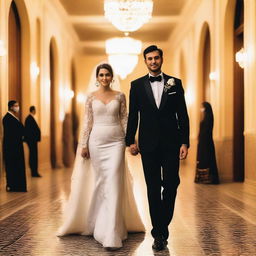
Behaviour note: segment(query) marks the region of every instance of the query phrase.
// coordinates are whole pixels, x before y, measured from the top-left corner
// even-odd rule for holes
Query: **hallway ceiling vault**
[[[63,6],[79,38],[82,51],[87,54],[97,54],[95,55],[105,54],[105,40],[114,37],[123,36],[122,32],[117,30],[104,16],[104,0],[77,0],[73,1],[69,0],[59,0]],[[150,44],[152,43],[162,45],[167,41],[176,25],[180,22],[183,10],[193,1],[190,0],[154,0],[152,19],[140,29],[137,31],[130,33],[131,37],[141,40],[145,44]]]

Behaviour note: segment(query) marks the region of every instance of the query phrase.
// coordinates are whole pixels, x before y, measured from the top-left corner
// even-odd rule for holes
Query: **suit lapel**
[[[148,77],[148,76],[147,74],[144,78],[144,85],[146,92],[151,104],[152,104],[154,108],[158,109],[156,104],[155,101],[153,93]]]
[[[163,91],[160,104],[159,109],[160,110],[163,108],[166,102],[168,97],[166,92],[163,90]],[[164,81],[164,85],[165,85],[170,77],[166,75],[163,73]]]

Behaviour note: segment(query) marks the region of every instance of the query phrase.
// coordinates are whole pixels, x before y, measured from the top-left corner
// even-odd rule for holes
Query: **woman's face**
[[[101,69],[100,69],[98,74],[97,79],[101,86],[106,87],[110,86],[110,82],[111,83],[113,78],[111,74],[107,69],[103,68]]]

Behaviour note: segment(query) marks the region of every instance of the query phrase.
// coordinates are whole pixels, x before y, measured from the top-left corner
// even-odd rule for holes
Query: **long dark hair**
[[[212,108],[210,103],[208,102],[203,102],[202,105],[204,108],[204,117],[202,121],[203,122],[209,122],[213,128],[214,121],[214,118]]]
[[[106,64],[108,63],[105,63],[98,65],[96,69],[96,76],[97,78],[100,70],[100,69],[104,69],[108,70],[112,77],[113,77],[113,70],[111,66],[112,65]]]

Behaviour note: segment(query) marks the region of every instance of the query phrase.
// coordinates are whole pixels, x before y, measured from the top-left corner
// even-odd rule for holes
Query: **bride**
[[[78,148],[72,176],[71,191],[65,210],[64,222],[58,231],[58,236],[62,236],[70,234],[93,235],[95,239],[105,247],[112,249],[122,247],[122,241],[127,238],[127,232],[138,232],[145,231],[145,229],[138,212],[133,193],[131,176],[125,162],[125,144],[124,140],[127,122],[126,99],[123,93],[111,89],[111,85],[113,78],[113,74],[112,67],[108,64],[101,64],[96,69],[96,77],[99,89],[89,94],[86,101],[85,108],[85,114],[83,131]]]

